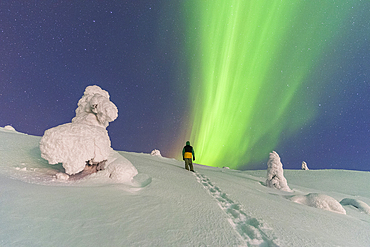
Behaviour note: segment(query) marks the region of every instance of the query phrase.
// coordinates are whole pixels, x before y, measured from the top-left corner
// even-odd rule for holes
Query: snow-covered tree
[[[302,161],[302,164],[301,169],[304,170],[309,170],[309,169],[306,162],[304,161]]]
[[[76,116],[72,119],[72,123],[79,123],[91,125],[98,126],[106,128],[110,122],[114,121],[118,116],[118,110],[116,106],[109,99],[110,97],[108,92],[95,85],[93,86],[88,86],[85,90],[83,97],[78,101],[78,107],[75,112],[76,112]]]
[[[135,167],[126,159],[111,148],[111,144],[106,127],[118,117],[118,108],[110,101],[108,92],[97,86],[88,86],[85,90],[84,94],[78,103],[78,107],[76,110],[76,115],[71,122],[46,130],[40,142],[41,156],[51,164],[62,163],[66,173],[70,175],[76,174],[84,170],[87,165],[96,165],[101,170],[105,169],[110,172],[107,176],[119,178],[121,180],[128,180],[138,173]]]
[[[287,181],[283,174],[283,166],[280,160],[280,158],[278,154],[274,151],[273,152],[269,154],[269,159],[267,165],[268,165],[267,172],[266,186],[273,188],[274,188],[285,191],[291,191],[287,183]]]
[[[162,157],[160,151],[156,149],[155,149],[151,152],[151,156],[157,156]]]

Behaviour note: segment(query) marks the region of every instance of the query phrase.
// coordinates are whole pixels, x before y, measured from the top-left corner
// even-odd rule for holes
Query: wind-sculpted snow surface
[[[246,246],[277,246],[273,241],[277,239],[273,235],[271,229],[267,227],[257,219],[249,215],[243,211],[241,205],[235,202],[228,197],[226,193],[222,192],[220,188],[212,183],[206,176],[196,172],[197,181],[206,189],[211,196],[217,200],[218,204],[223,211],[227,214],[229,221],[233,228],[235,229],[246,244]]]
[[[360,211],[366,213],[366,214],[370,214],[370,206],[364,202],[360,200],[356,199],[349,198],[345,198],[339,202],[341,203],[340,204],[344,206],[352,206],[359,210]]]
[[[56,173],[65,171],[61,164],[50,166],[47,161],[40,157],[39,143],[42,138],[0,128],[0,246],[142,246],[159,246],[163,247],[182,246],[279,246],[283,247],[352,246],[370,246],[370,215],[360,212],[367,207],[362,202],[370,205],[370,192],[367,185],[370,180],[370,173],[361,171],[331,170],[284,170],[284,174],[290,183],[293,192],[278,190],[263,186],[266,179],[266,170],[256,170],[242,171],[232,169],[209,167],[194,164],[197,173],[193,174],[185,170],[183,161],[142,153],[116,152],[108,156],[107,162],[118,168],[110,170],[109,166],[105,169],[79,180],[59,180],[54,177]],[[294,203],[286,198],[298,195],[306,195],[314,191],[341,200],[347,214],[339,214]],[[131,184],[117,183],[108,176],[119,170],[126,162],[132,162],[140,173],[133,178]]]
[[[38,144],[41,138],[0,130],[0,140],[4,140],[4,136],[8,138],[5,142],[0,141],[0,155],[4,161],[0,165],[0,193],[1,197],[0,246],[149,246],[244,246],[237,234],[226,220],[223,213],[211,197],[205,195],[205,191],[197,182],[193,175],[183,169],[183,163],[174,159],[154,157],[148,154],[120,152],[115,156],[107,158],[109,163],[122,162],[119,154],[137,167],[140,173],[133,178],[132,186],[115,182],[111,179],[105,179],[105,174],[109,168],[77,181],[51,179],[56,169],[63,169],[61,165],[49,166],[46,160],[41,159]]]

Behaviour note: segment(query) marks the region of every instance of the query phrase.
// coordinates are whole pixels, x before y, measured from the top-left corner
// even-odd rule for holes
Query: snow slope
[[[8,129],[0,128],[0,229],[0,246],[316,246],[370,246],[370,216],[365,209],[370,202],[370,192],[367,186],[370,180],[370,173],[366,172],[337,170],[283,170],[292,193],[265,187],[266,171],[243,171],[215,168],[195,165],[196,174],[184,170],[182,161],[146,154],[119,152],[126,158],[140,171],[137,179],[150,177],[152,181],[135,187],[115,182],[96,174],[79,181],[59,181],[54,178],[54,174],[63,170],[61,165],[50,166],[40,155],[39,144],[41,137],[31,136]],[[341,214],[296,203],[290,200],[293,196],[303,196],[314,193],[331,197],[339,202],[345,198],[343,206],[347,214]]]

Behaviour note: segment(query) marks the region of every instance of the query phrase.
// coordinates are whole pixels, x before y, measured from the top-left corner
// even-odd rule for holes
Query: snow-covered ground
[[[41,137],[31,136],[17,132],[9,128],[0,128],[0,246],[259,246],[370,246],[370,218],[368,205],[370,205],[369,172],[337,170],[284,170],[284,175],[292,192],[288,192],[266,187],[266,171],[242,171],[201,166],[195,165],[196,173],[186,171],[182,161],[146,154],[119,152],[135,166],[139,173],[136,178],[141,184],[136,186],[119,183],[98,174],[91,175],[82,180],[72,181],[57,180],[54,176],[57,172],[63,172],[63,167],[59,165],[50,166],[41,156],[39,145]],[[330,206],[343,200],[342,204],[346,214],[330,211]]]

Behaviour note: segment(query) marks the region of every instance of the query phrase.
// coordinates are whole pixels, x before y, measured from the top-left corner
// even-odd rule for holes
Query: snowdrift
[[[313,207],[330,211],[342,214],[346,214],[346,211],[338,201],[331,197],[323,194],[313,193],[311,193],[307,195],[299,195],[291,197],[290,200],[294,202],[312,207]]]

